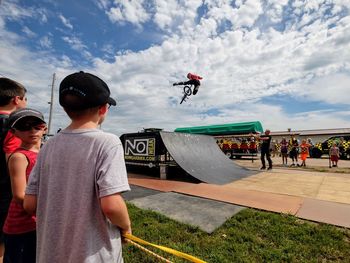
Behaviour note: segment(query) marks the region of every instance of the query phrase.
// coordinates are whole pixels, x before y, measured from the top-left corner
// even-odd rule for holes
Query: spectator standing
[[[68,263],[83,262],[123,262],[121,243],[123,233],[131,233],[131,225],[126,205],[120,193],[130,190],[127,178],[123,148],[118,136],[101,131],[97,127],[104,121],[110,105],[116,106],[116,101],[110,97],[110,91],[106,83],[96,76],[81,71],[67,76],[60,82],[59,95],[59,102],[71,120],[71,124],[46,142],[38,156],[37,162],[30,176],[24,202],[24,208],[33,214],[36,210],[37,222],[37,262],[50,263],[64,262]]]
[[[332,167],[337,167],[337,164],[340,156],[340,152],[339,147],[338,147],[336,142],[335,141],[330,149],[329,153],[332,164]]]
[[[36,221],[34,216],[28,214],[23,208],[23,203],[27,182],[31,171],[35,163],[41,144],[41,140],[46,129],[46,126],[43,115],[39,112],[32,109],[24,108],[12,112],[9,117],[9,125],[16,136],[21,139],[21,146],[12,153],[8,160],[8,169],[11,180],[12,192],[13,197],[11,201],[7,216],[4,225],[3,230],[5,238],[5,246],[4,263],[35,263],[36,259]]]
[[[309,138],[308,137],[307,142],[310,146],[309,149],[309,155],[312,159],[313,156],[312,155],[314,147],[314,144],[311,138]]]
[[[10,203],[12,198],[10,176],[9,178],[7,167],[7,160],[10,154],[12,153],[20,146],[21,142],[19,138],[15,137],[11,130],[9,132],[8,122],[8,118],[11,112],[15,111],[17,109],[23,108],[27,105],[26,90],[23,85],[13,80],[1,77],[0,80],[0,263],[3,261],[4,249],[4,242],[3,225],[5,221]]]
[[[249,151],[252,155],[253,154],[257,153],[257,145],[256,143],[254,135],[253,137],[252,135],[249,139]]]
[[[283,137],[280,144],[280,150],[282,158],[282,164],[285,166],[289,165],[288,164],[288,142],[285,137]]]
[[[265,157],[265,155],[269,165],[268,170],[272,169],[272,163],[270,149],[270,145],[272,137],[271,137],[269,129],[266,129],[264,134],[259,136],[259,140],[262,141],[261,146],[261,157],[262,167],[260,168],[261,170],[266,169]]]
[[[292,160],[292,162],[291,166],[296,166],[294,165],[301,166],[298,163],[299,144],[297,139],[293,136],[292,135],[290,142],[290,150],[289,155]]]
[[[306,160],[309,155],[309,149],[311,145],[307,143],[307,140],[305,139],[303,139],[301,144],[300,145],[300,158],[302,161],[301,166],[307,167],[306,166]]]
[[[240,149],[243,154],[249,153],[248,152],[248,146],[247,139],[245,138],[243,138],[241,143],[240,145]]]

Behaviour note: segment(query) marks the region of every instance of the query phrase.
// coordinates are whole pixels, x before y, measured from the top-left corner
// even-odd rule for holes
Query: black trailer
[[[168,152],[164,144],[160,134],[161,129],[144,129],[143,132],[123,134],[120,138],[124,147],[124,153],[125,161],[127,166],[145,166],[151,168],[160,168],[160,176],[162,179],[166,179],[167,172],[168,166],[177,166],[173,159]]]

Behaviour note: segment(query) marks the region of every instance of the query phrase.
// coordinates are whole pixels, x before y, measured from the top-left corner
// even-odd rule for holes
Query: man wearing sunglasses
[[[4,249],[4,238],[2,230],[4,222],[7,215],[9,205],[12,197],[11,192],[11,184],[7,169],[7,159],[12,152],[20,146],[21,142],[19,138],[15,137],[13,133],[9,131],[7,123],[8,121],[8,116],[15,110],[26,107],[27,101],[26,96],[26,89],[19,83],[8,78],[1,77],[0,80],[0,263],[3,259]]]

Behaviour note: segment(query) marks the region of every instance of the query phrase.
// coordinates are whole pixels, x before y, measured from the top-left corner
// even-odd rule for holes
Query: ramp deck
[[[200,180],[200,181],[212,184],[225,184],[256,174],[256,171],[251,171],[236,164],[223,153],[217,145],[213,137],[205,135],[198,135],[173,132],[160,132],[162,140],[166,148],[176,163],[185,171],[192,176]]]

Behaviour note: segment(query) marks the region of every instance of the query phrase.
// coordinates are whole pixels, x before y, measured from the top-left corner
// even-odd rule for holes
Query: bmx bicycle
[[[183,88],[183,96],[180,102],[180,104],[181,104],[192,95],[192,85],[185,85]]]

